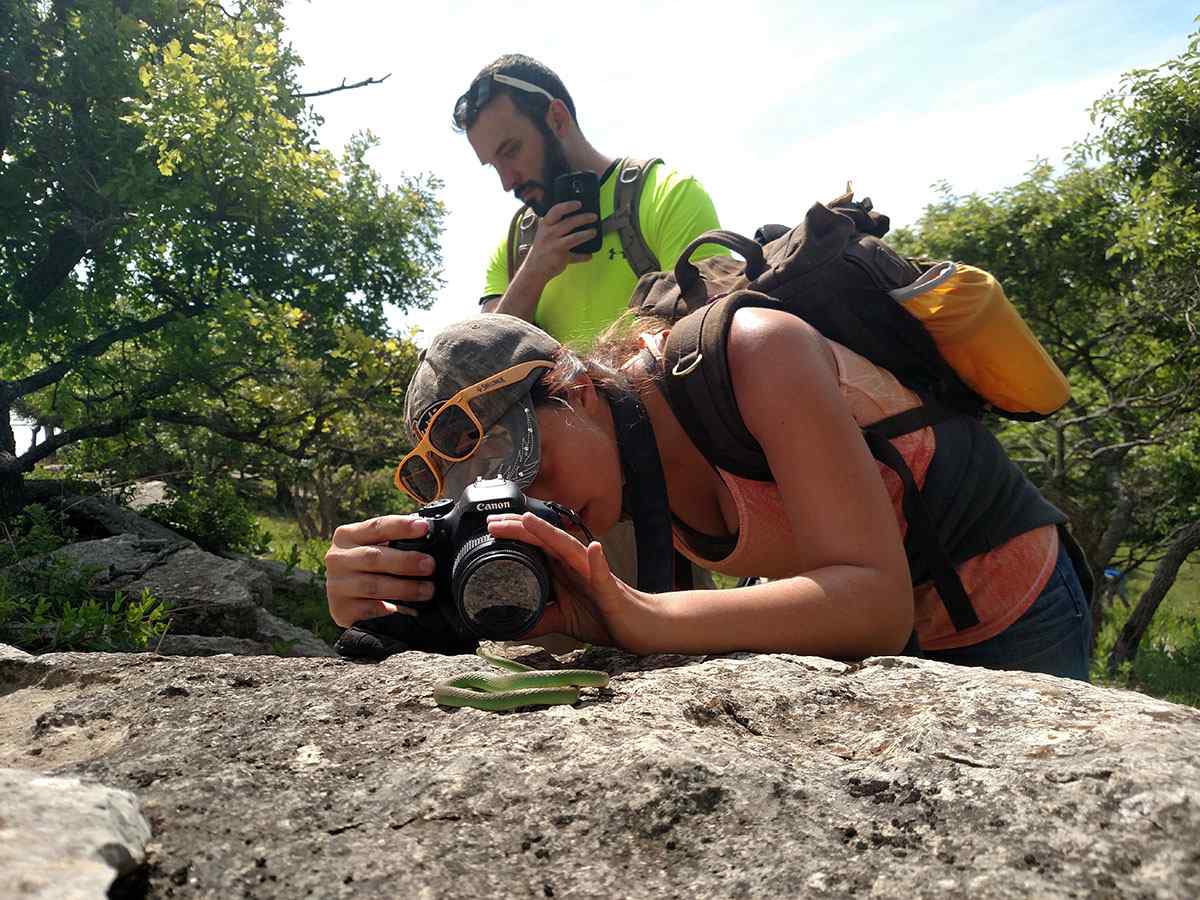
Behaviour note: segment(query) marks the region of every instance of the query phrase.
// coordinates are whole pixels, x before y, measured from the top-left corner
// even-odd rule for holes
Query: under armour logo
[[[614,248],[610,248],[608,252],[608,258],[610,261],[615,260],[618,251]],[[623,250],[620,255],[625,258]]]

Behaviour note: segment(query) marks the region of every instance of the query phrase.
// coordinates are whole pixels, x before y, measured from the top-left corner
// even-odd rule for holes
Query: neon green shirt
[[[573,263],[545,286],[535,312],[534,323],[560,341],[583,349],[624,312],[638,278],[624,258],[618,233],[614,231],[604,236],[601,250],[584,263]],[[659,163],[648,172],[639,204],[639,221],[645,241],[663,267],[669,270],[688,243],[702,232],[720,227],[713,203],[699,182]],[[499,245],[490,262],[481,300],[503,295],[508,285],[507,236]],[[613,213],[617,166],[612,166],[600,186],[600,212],[602,220]],[[710,244],[696,250],[693,260],[726,253],[723,247]]]

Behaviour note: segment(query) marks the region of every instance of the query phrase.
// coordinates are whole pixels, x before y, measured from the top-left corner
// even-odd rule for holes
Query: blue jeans
[[[1089,681],[1089,655],[1092,625],[1089,603],[1066,547],[1061,543],[1055,569],[1040,595],[1023,615],[1000,634],[976,644],[940,651],[922,651],[916,655],[953,664],[1044,673],[1085,681]]]

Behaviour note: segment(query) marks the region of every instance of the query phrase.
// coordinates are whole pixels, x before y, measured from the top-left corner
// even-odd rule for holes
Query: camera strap
[[[652,425],[640,400],[631,392],[600,388],[612,410],[615,433],[625,480],[623,495],[623,507],[633,520],[636,543],[638,589],[654,593],[665,592],[674,589],[674,550],[672,538],[672,523],[664,475]]]

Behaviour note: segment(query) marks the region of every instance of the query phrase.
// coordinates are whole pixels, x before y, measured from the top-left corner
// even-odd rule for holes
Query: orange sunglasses
[[[470,401],[483,395],[520,382],[538,368],[553,368],[555,363],[545,360],[535,360],[513,366],[459,391],[443,404],[429,421],[418,444],[399,462],[394,477],[394,484],[419,503],[428,503],[440,496],[443,488],[443,480],[438,459],[453,463],[464,461],[477,451],[484,438],[484,428],[470,405]]]

